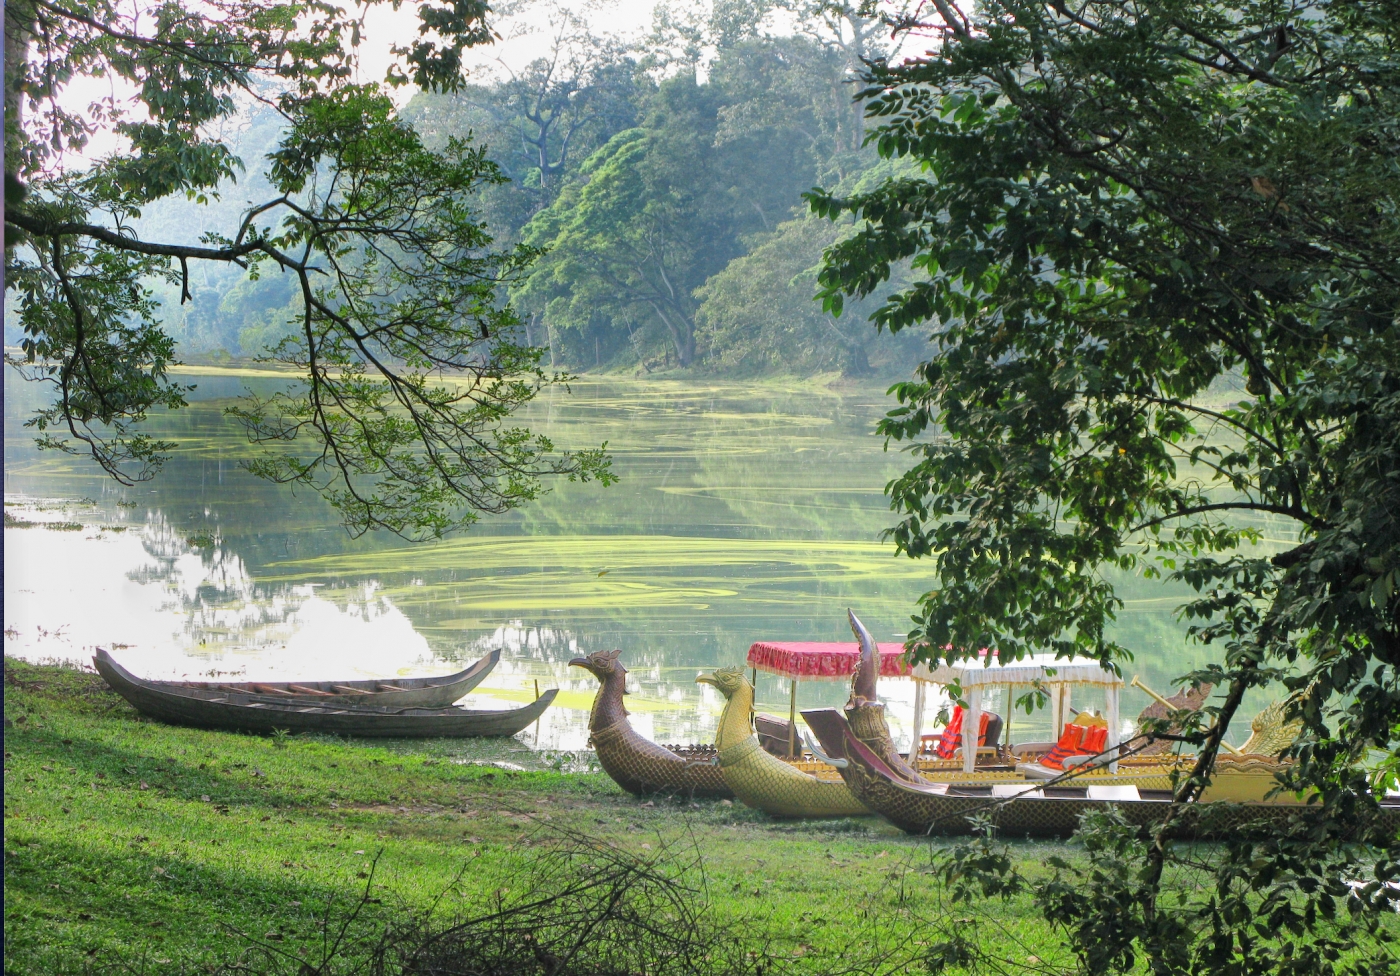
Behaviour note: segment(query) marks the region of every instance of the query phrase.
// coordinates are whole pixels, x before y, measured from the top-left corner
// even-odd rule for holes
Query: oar
[[[1157,702],[1172,710],[1178,710],[1177,706],[1141,682],[1135,675],[1129,684],[1143,691]],[[1220,745],[1231,754],[1238,756],[1243,754],[1238,749],[1225,742],[1222,737]]]

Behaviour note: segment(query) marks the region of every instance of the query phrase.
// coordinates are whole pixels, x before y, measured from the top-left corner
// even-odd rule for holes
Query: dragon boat
[[[861,647],[861,660],[853,677],[851,697],[844,710],[826,709],[803,711],[802,716],[819,741],[818,756],[838,768],[853,796],[900,828],[913,834],[968,833],[976,829],[975,817],[987,817],[1003,834],[1066,837],[1075,831],[1084,812],[1113,806],[1131,823],[1144,827],[1163,822],[1174,810],[1170,770],[1188,761],[1187,757],[1151,757],[1141,761],[1144,769],[1109,770],[1106,764],[1087,771],[1069,770],[1047,782],[1028,778],[1024,762],[1004,771],[967,774],[953,769],[937,779],[916,771],[895,748],[875,690],[878,667],[874,642],[853,613],[850,622]],[[1179,835],[1211,840],[1251,830],[1275,831],[1291,818],[1314,816],[1310,808],[1288,800],[1267,802],[1253,796],[1266,782],[1276,788],[1278,763],[1248,754],[1220,759],[1212,775],[1212,788],[1177,821]],[[1400,800],[1385,797],[1379,804],[1380,825],[1391,832],[1400,827]],[[1134,783],[1143,773],[1166,777],[1167,789]]]
[[[724,782],[745,805],[762,810],[772,816],[811,818],[865,815],[870,812],[850,791],[835,768],[824,763],[785,760],[764,750],[754,728],[754,689],[741,667],[728,667],[697,676],[696,681],[714,686],[727,698],[716,735],[717,764]]]
[[[733,799],[734,793],[726,783],[719,766],[714,763],[718,753],[713,747],[701,746],[682,747],[658,745],[632,729],[623,700],[627,670],[619,661],[620,650],[598,652],[571,660],[570,665],[585,669],[599,680],[600,686],[590,710],[589,725],[589,745],[595,749],[600,763],[611,778],[627,792],[641,796],[657,794]]]

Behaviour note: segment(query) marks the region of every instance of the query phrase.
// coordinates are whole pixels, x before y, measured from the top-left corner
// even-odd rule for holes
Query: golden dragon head
[[[701,674],[696,677],[696,682],[709,684],[720,690],[729,699],[746,684],[745,669],[741,666],[718,668],[709,674]]]

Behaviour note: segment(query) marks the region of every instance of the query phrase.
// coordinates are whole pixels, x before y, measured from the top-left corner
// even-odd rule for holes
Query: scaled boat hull
[[[853,733],[844,716],[832,708],[802,713],[830,757],[846,762],[841,771],[847,786],[864,804],[906,832],[919,835],[968,834],[978,829],[977,818],[985,818],[1004,836],[1068,837],[1073,834],[1085,812],[1113,807],[1131,824],[1146,828],[1161,824],[1173,812],[1170,797],[1130,800],[1090,799],[1085,788],[1045,787],[1042,796],[994,797],[988,784],[983,795],[966,795],[979,788],[977,784],[920,782],[904,779]],[[1207,840],[1223,839],[1252,831],[1276,832],[1295,818],[1317,817],[1312,808],[1294,803],[1228,802],[1193,803],[1180,819],[1175,837]],[[1392,834],[1400,829],[1400,807],[1384,804],[1380,812],[1380,827]],[[1037,783],[1024,781],[1011,787],[1029,794],[1037,789]]]

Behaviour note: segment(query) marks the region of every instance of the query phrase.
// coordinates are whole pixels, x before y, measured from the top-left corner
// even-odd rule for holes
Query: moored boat
[[[809,772],[764,750],[753,728],[754,690],[741,667],[729,667],[698,676],[695,681],[715,686],[727,698],[716,735],[717,762],[724,781],[742,803],[777,817],[833,817],[863,815],[871,813],[849,790],[834,767],[817,763],[823,772]]]
[[[976,814],[989,818],[1001,832],[1014,836],[1069,836],[1087,811],[1115,807],[1129,822],[1144,827],[1163,822],[1174,810],[1172,790],[1144,788],[1103,771],[1064,773],[1060,781],[1039,782],[1012,776],[998,782],[980,782],[963,775],[936,782],[912,769],[894,749],[881,704],[876,700],[874,643],[853,613],[849,619],[862,648],[862,661],[853,681],[852,696],[843,713],[829,708],[802,712],[803,718],[820,741],[821,756],[839,768],[849,790],[867,806],[903,830],[917,834],[972,832]],[[1253,795],[1266,781],[1276,785],[1274,765],[1259,757],[1244,756],[1218,763],[1213,775],[1214,795],[1206,793],[1206,800],[1236,800],[1244,802],[1195,802],[1179,819],[1179,835],[1209,840],[1252,829],[1275,830],[1291,818],[1312,816],[1311,808],[1294,802],[1260,802],[1267,789]],[[1388,799],[1381,801],[1379,814],[1387,831],[1400,828],[1400,804]],[[1180,763],[1186,759],[1173,757],[1162,761]],[[1242,783],[1244,775],[1261,782]]]
[[[639,734],[631,727],[623,701],[627,669],[619,662],[620,650],[598,652],[571,660],[570,665],[586,669],[599,680],[600,686],[591,708],[589,721],[590,743],[604,769],[621,788],[635,795],[680,795],[690,797],[732,798],[734,794],[726,784],[715,760],[715,749],[702,747],[682,750],[657,744]]]
[[[525,707],[503,710],[471,710],[454,707],[373,707],[301,700],[287,701],[261,696],[189,688],[173,689],[138,678],[117,664],[108,654],[93,658],[100,675],[140,713],[163,722],[209,729],[265,733],[281,730],[293,733],[314,732],[366,737],[497,737],[514,735],[534,723],[553,701],[558,691],[553,688]]]
[[[472,691],[494,668],[499,661],[501,652],[497,648],[465,669],[452,675],[398,679],[360,679],[340,681],[209,681],[161,681],[145,679],[149,685],[177,693],[188,691],[246,695],[300,702],[304,700],[317,703],[383,707],[441,707],[451,705]],[[96,657],[116,666],[115,661],[105,649],[97,649]]]

